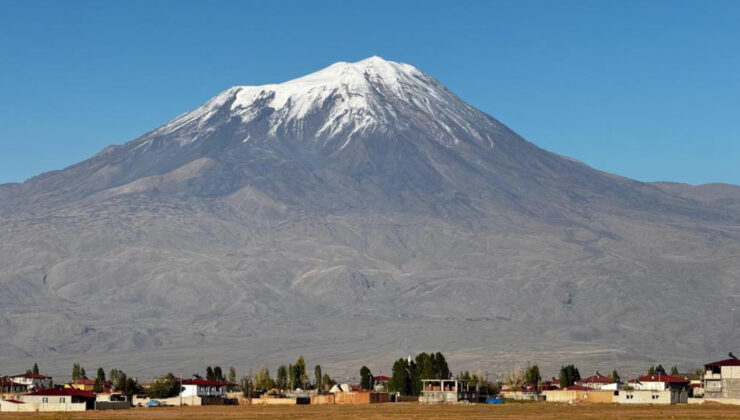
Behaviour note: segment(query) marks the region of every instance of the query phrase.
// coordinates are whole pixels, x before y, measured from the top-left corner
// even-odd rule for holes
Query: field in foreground
[[[77,419],[251,419],[305,419],[309,418],[332,419],[441,419],[447,420],[466,419],[730,419],[740,419],[740,407],[715,405],[703,406],[691,405],[669,406],[579,405],[565,405],[541,403],[514,403],[497,406],[480,405],[462,406],[423,406],[413,403],[402,403],[365,406],[306,406],[274,407],[220,406],[172,408],[139,408],[123,411],[105,411],[78,413],[32,413],[20,414],[2,413],[2,419],[46,419],[50,420]]]

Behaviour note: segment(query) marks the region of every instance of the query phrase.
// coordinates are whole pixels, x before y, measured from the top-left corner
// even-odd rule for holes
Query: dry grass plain
[[[354,419],[366,420],[384,419],[438,419],[443,420],[482,419],[740,419],[740,406],[709,405],[705,406],[692,405],[666,406],[568,405],[540,403],[513,403],[494,406],[481,404],[466,406],[422,406],[415,403],[401,403],[364,406],[288,406],[284,407],[230,406],[151,408],[138,408],[122,411],[95,411],[80,413],[32,413],[20,414],[4,413],[0,414],[1,420],[28,419],[65,420],[80,419],[91,420],[134,419],[168,420],[175,419],[327,419],[333,420]]]

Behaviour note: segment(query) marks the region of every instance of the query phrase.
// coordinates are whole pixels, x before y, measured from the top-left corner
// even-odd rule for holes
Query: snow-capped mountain
[[[544,366],[579,361],[600,368],[625,367],[662,357],[661,362],[692,363],[704,353],[738,346],[740,262],[740,214],[713,194],[711,200],[697,200],[682,187],[647,184],[594,170],[583,163],[542,150],[488,115],[468,105],[433,78],[409,65],[373,57],[354,63],[337,63],[310,75],[278,84],[233,87],[149,133],[63,170],[46,173],[22,183],[0,186],[0,337],[0,360],[57,359],[85,353],[86,360],[171,369],[220,360],[222,365],[293,360],[298,352],[338,369],[369,360],[384,369],[391,360],[416,351],[443,350],[466,368],[496,369],[499,363],[538,361]]]

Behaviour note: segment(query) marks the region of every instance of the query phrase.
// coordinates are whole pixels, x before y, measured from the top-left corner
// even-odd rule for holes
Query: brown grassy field
[[[122,411],[94,411],[82,413],[34,414],[16,414],[4,413],[0,414],[0,419],[45,419],[49,420],[96,419],[104,420],[115,419],[150,419],[154,420],[183,419],[356,419],[364,420],[379,419],[438,419],[442,420],[483,419],[740,419],[740,407],[716,405],[700,406],[695,405],[665,406],[568,405],[541,403],[513,403],[494,406],[480,404],[467,406],[425,406],[414,403],[401,403],[366,406],[299,406],[279,407],[220,406],[156,408],[138,408]]]

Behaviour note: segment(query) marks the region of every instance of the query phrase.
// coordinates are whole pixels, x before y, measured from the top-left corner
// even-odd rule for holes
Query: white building
[[[629,385],[635,390],[663,391],[675,389],[678,390],[687,390],[690,381],[685,378],[670,375],[658,374],[654,374],[652,375],[645,375],[629,381]]]
[[[186,379],[182,381],[182,388],[181,397],[219,397],[224,398],[226,395],[226,388],[230,385],[229,382],[223,381],[214,381],[196,378],[191,379]]]
[[[49,376],[27,372],[23,374],[10,376],[8,378],[9,380],[18,384],[24,385],[30,390],[37,388],[48,388],[50,382],[52,378]]]
[[[596,371],[596,375],[581,379],[575,382],[576,385],[584,386],[584,387],[595,390],[618,390],[620,387],[620,383],[613,381],[610,377],[601,375]]]

